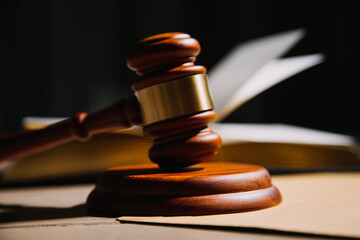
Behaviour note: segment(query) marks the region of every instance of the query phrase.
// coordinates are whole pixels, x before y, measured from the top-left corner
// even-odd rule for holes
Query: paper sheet
[[[324,56],[321,54],[313,54],[302,56],[292,57],[281,59],[273,59],[267,63],[250,78],[242,84],[242,85],[227,101],[218,112],[217,122],[221,122],[223,120],[233,111],[262,92],[279,83],[294,75],[318,64],[324,61]],[[218,99],[214,98],[215,105]],[[241,69],[239,66],[238,70],[240,73]],[[231,95],[223,94],[223,96],[229,96]]]
[[[263,210],[253,212],[234,214],[194,217],[121,217],[117,219],[121,221],[155,223],[178,224],[210,226],[223,226],[245,228],[256,228],[299,233],[345,237],[353,237],[360,238],[360,173],[314,173],[312,174],[304,174],[281,176],[277,176],[273,178],[273,183],[278,187],[282,194],[283,198],[283,202],[278,206]]]
[[[245,124],[233,123],[219,123],[210,124],[211,128],[222,137],[223,145],[236,144],[236,143],[245,142],[289,143],[300,144],[309,144],[330,146],[339,147],[345,147],[356,146],[356,142],[355,138],[351,136],[323,131],[284,124],[253,124],[249,123]]]
[[[222,110],[228,102],[228,98],[234,95],[237,90],[241,88],[243,84],[247,81],[262,67],[270,61],[282,55],[297,43],[300,39],[304,37],[305,33],[303,29],[298,29],[287,32],[272,35],[241,44],[236,47],[217,64],[209,73],[209,86],[212,91],[212,97],[214,101],[215,108],[218,112]]]

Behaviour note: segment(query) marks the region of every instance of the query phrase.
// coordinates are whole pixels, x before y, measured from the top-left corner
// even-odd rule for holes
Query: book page
[[[226,118],[230,113],[249,100],[253,98],[257,95],[282,81],[298,73],[323,62],[324,58],[323,54],[313,54],[311,55],[301,56],[285,58],[286,59],[274,59],[265,64],[262,68],[249,79],[243,83],[241,87],[231,96],[229,96],[228,101],[223,105],[221,109],[218,109],[216,122],[219,122]]]
[[[355,140],[353,137],[346,135],[333,133],[317,130],[294,126],[283,124],[249,124],[227,123],[222,123],[218,124],[211,124],[210,127],[216,132],[222,136],[223,142],[224,145],[242,142],[260,142],[283,143],[307,144],[340,146],[356,146]]]
[[[304,30],[300,29],[295,30],[262,38],[239,45],[220,61],[209,73],[209,85],[212,92],[212,97],[214,101],[216,111],[221,111],[231,96],[233,96],[237,90],[258,71],[262,67],[271,60],[272,60],[281,56],[299,41],[304,35]]]

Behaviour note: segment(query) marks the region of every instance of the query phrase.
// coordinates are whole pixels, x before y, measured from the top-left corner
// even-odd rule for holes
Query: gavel
[[[175,169],[187,167],[211,159],[217,152],[221,144],[221,138],[207,126],[216,117],[208,88],[205,67],[193,64],[200,51],[200,46],[197,40],[184,33],[164,33],[143,39],[134,46],[127,59],[127,65],[141,77],[131,85],[136,95],[120,101],[108,107],[91,114],[81,112],[76,114],[72,117],[39,130],[24,131],[0,137],[0,161],[15,159],[46,150],[59,145],[74,141],[87,141],[95,134],[128,128],[134,125],[142,125],[144,136],[155,138],[153,144],[149,151],[149,158],[161,168],[166,169]]]
[[[216,117],[208,88],[205,67],[193,65],[200,50],[200,45],[195,39],[184,33],[166,33],[149,37],[137,43],[127,58],[127,65],[141,77],[131,85],[136,95],[94,113],[77,113],[73,117],[40,130],[16,133],[0,139],[0,159],[4,160],[17,158],[72,141],[85,141],[95,134],[128,128],[134,125],[141,125],[145,136],[154,138],[153,146],[149,150],[149,158],[161,168],[157,168],[152,164],[123,166],[111,168],[100,174],[93,189],[86,200],[86,208],[91,211],[112,215],[169,216],[222,214],[244,212],[262,209],[274,206],[281,202],[281,194],[271,183],[270,173],[264,168],[253,164],[233,163],[204,163],[216,154],[221,144],[221,138],[208,127],[208,123]],[[195,167],[188,167],[198,163]]]

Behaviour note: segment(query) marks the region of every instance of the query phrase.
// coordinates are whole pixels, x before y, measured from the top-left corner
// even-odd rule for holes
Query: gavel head
[[[127,66],[136,72],[141,78],[133,83],[133,88],[140,104],[144,127],[144,135],[155,139],[153,145],[149,151],[149,156],[151,160],[162,168],[169,169],[181,168],[209,160],[216,154],[221,144],[221,138],[207,126],[216,116],[210,96],[206,76],[206,70],[203,66],[193,65],[200,50],[200,45],[195,39],[184,33],[164,33],[147,38],[137,43],[127,58]]]

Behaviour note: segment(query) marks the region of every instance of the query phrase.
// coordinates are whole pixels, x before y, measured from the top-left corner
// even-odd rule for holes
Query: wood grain
[[[143,125],[139,102],[135,97],[130,97],[92,114],[78,113],[69,119],[43,129],[34,131],[26,131],[5,136],[0,139],[0,161],[14,159],[27,156],[36,153],[73,141],[87,141],[92,135],[126,128],[136,125]],[[215,118],[216,114],[211,110],[201,112],[197,111],[179,115],[171,119],[160,120],[145,126],[145,134],[154,138],[154,144],[149,153],[150,159],[162,168],[171,169],[181,168],[209,160],[216,154],[221,144],[221,138],[206,125]],[[153,36],[145,39],[136,44],[127,59],[127,65],[141,76],[132,86],[135,91],[167,81],[196,74],[204,74],[207,70],[202,66],[193,65],[200,50],[200,46],[197,40],[184,33],[166,33]],[[185,103],[179,101],[180,105]],[[167,101],[162,101],[164,105]]]
[[[186,169],[174,171],[167,171],[159,169],[154,165],[142,165],[113,168],[108,170],[99,177],[95,188],[88,198],[86,206],[90,209],[110,214],[121,215],[160,215],[164,216],[181,215],[201,215],[230,213],[252,211],[275,206],[281,202],[281,196],[278,190],[272,185],[270,176],[266,169],[260,166],[248,164],[222,163],[202,163]]]
[[[141,124],[141,118],[138,104],[135,98],[131,97],[120,101],[108,107],[93,113],[89,114],[82,112],[76,114],[71,118],[54,124],[39,130],[29,130],[15,133],[3,136],[0,139],[0,161],[10,160],[26,156],[46,150],[69,142],[76,141],[84,142],[90,139],[92,135],[104,132],[110,132],[119,129],[128,128],[135,124]]]
[[[127,63],[128,67],[136,72],[141,78],[133,83],[133,89],[136,91],[146,87],[151,86],[166,81],[172,80],[178,78],[201,73],[206,73],[206,68],[198,65],[194,65],[197,56],[200,52],[200,45],[196,39],[185,33],[174,32],[172,33],[165,33],[152,36],[144,39],[137,43],[132,50],[127,58]]]

